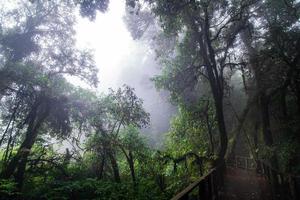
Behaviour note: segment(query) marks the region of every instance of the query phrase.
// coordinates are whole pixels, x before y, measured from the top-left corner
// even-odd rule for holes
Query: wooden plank
[[[210,176],[212,172],[216,170],[216,168],[212,168],[214,169],[210,170],[208,174],[199,178],[199,179],[188,186],[171,199],[172,200],[179,200],[184,199],[185,195],[188,194],[193,191],[196,187],[200,185],[200,183],[206,179],[206,177]]]

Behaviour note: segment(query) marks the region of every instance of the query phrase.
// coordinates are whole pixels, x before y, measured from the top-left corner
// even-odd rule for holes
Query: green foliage
[[[75,0],[76,3],[79,4],[80,8],[80,13],[83,17],[87,17],[91,20],[94,20],[96,17],[97,11],[105,12],[107,10],[109,2],[109,0]]]
[[[75,76],[94,86],[98,83],[96,66],[90,51],[77,49],[74,28],[76,15],[75,11],[78,4],[81,15],[94,21],[97,11],[106,11],[110,0],[38,1],[19,1],[11,8],[0,7],[0,132],[0,177],[6,179],[0,179],[0,199],[58,200],[73,199],[146,199],[157,200],[170,199],[173,195],[205,173],[216,158],[217,151],[222,150],[225,155],[227,143],[227,131],[241,126],[239,132],[243,132],[252,151],[248,154],[253,154],[265,160],[277,160],[279,169],[287,173],[300,173],[299,118],[300,105],[299,52],[299,4],[291,0],[262,1],[222,0],[191,1],[171,0],[126,0],[127,5],[136,9],[134,13],[139,19],[129,24],[136,38],[140,38],[149,25],[160,26],[157,37],[162,40],[168,38],[165,47],[157,50],[162,65],[162,73],[153,78],[157,88],[169,91],[172,102],[178,106],[178,112],[171,121],[170,130],[166,133],[163,148],[158,150],[149,147],[146,136],[141,135],[142,129],[149,124],[149,115],[143,107],[143,100],[137,97],[133,88],[126,85],[116,90],[110,89],[108,94],[97,94],[89,90],[73,86],[68,81],[68,76]],[[236,96],[246,96],[249,100],[249,116],[240,117],[241,105],[245,105],[245,99]],[[63,153],[54,143],[67,140],[73,145]],[[238,92],[231,88],[237,84],[232,79],[240,79],[244,87],[238,85]],[[230,145],[234,146],[237,138],[230,138]],[[238,104],[233,106],[232,97]],[[127,20],[135,20],[133,15]]]
[[[207,142],[204,135],[206,130],[199,126],[198,127],[199,124],[192,121],[196,119],[191,119],[191,114],[183,108],[180,108],[179,111],[178,116],[177,116],[172,120],[171,129],[171,130],[168,135],[167,142],[167,147],[170,148],[170,152],[174,152],[177,156],[192,151],[201,152],[201,148],[203,152],[206,148],[208,144],[204,144]]]
[[[17,190],[16,184],[13,180],[9,179],[10,180],[4,179],[0,179],[0,199],[10,198],[12,197],[16,197],[21,193],[17,192]]]
[[[145,138],[143,138],[140,134],[140,132],[137,127],[131,125],[127,127],[120,132],[120,140],[124,146],[128,149],[130,149],[136,151],[140,151],[141,154],[143,152],[145,147],[147,146]]]
[[[292,172],[296,174],[298,174],[300,171],[300,167],[294,164],[293,162],[295,162],[298,155],[298,154],[300,147],[299,143],[293,138],[285,138],[281,143],[277,145],[276,151],[278,156],[279,163],[282,169],[282,171],[288,172]]]
[[[136,191],[132,188],[132,184],[129,182],[118,183],[107,181],[103,181],[90,178],[89,179],[68,181],[63,181],[47,182],[47,184],[41,185],[25,195],[26,200],[27,199],[33,200],[37,199],[58,200],[65,200],[72,199],[76,200],[105,199],[111,200],[128,199],[155,199],[159,200],[168,199],[163,195],[157,192],[155,186],[148,181],[144,182],[141,182],[141,187]],[[145,191],[153,191],[151,194]]]

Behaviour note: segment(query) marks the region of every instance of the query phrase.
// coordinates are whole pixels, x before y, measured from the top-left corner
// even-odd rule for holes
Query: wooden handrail
[[[300,198],[300,177],[282,173],[275,169],[271,166],[263,161],[259,160],[255,160],[251,158],[245,157],[239,157],[237,158],[245,161],[245,167],[238,165],[233,165],[233,167],[243,168],[249,170],[257,169],[256,173],[263,175],[269,182],[271,186],[273,195],[273,199],[285,199],[287,198],[295,200]],[[220,194],[220,190],[223,185],[223,176],[225,164],[223,164],[210,170],[207,174],[201,177],[174,196],[171,200],[187,200],[190,196],[193,199],[204,199],[208,200],[217,199]],[[255,162],[255,167],[249,166],[249,159],[251,162]],[[195,195],[196,188],[198,188],[198,193],[199,194]],[[233,159],[236,161],[236,158]]]
[[[236,168],[240,168],[248,170],[255,170],[257,165],[257,161],[255,161],[255,159],[249,157],[241,156],[233,156],[235,157],[231,157],[228,159],[226,161],[227,166],[235,167]]]
[[[218,196],[220,187],[223,185],[223,171],[224,164],[222,164],[210,170],[206,175],[202,176],[197,180],[188,186],[180,192],[174,196],[171,200],[185,200],[189,199],[189,195],[198,187],[198,199],[214,199]]]
[[[274,199],[290,199],[295,200],[300,198],[300,177],[298,176],[293,175],[281,172],[277,169],[276,169],[269,164],[268,164],[263,161],[259,160],[259,166],[258,164],[259,169],[258,173],[266,177],[266,178],[269,182],[272,188],[272,194]]]
[[[298,178],[299,180],[300,176],[298,175],[293,174],[289,173],[286,173],[279,170],[273,167],[268,163],[266,163],[266,162],[262,160],[258,160],[259,164],[258,164],[261,169],[265,169],[268,168],[266,169],[271,170],[277,174],[279,174],[287,177],[289,176],[294,178]],[[263,171],[262,173],[264,173]]]
[[[172,200],[179,200],[183,198],[184,198],[184,196],[188,194],[194,190],[197,186],[199,186],[202,181],[203,181],[217,169],[215,168],[213,168],[213,169],[209,171],[209,173],[201,177],[197,180],[188,186],[171,199]]]

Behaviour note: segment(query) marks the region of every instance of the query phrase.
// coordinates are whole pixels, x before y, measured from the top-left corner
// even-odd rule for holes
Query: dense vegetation
[[[93,87],[98,86],[97,69],[91,52],[76,48],[74,25],[76,21],[75,13],[78,7],[82,16],[94,21],[97,11],[105,12],[109,4],[108,0],[87,1],[38,0],[1,2],[0,21],[0,199],[170,199],[175,193],[210,169],[236,153],[236,146],[243,141],[247,156],[264,160],[283,173],[300,174],[300,31],[299,27],[300,2],[291,0],[126,0],[127,14],[124,19],[134,39],[144,40],[157,54],[157,58],[162,66],[161,75],[152,78],[157,88],[169,91],[171,101],[178,109],[176,116],[171,120],[169,132],[165,134],[164,145],[160,150],[150,147],[142,131],[149,123],[149,115],[143,107],[143,102],[135,93],[134,89],[126,85],[107,94],[100,94],[95,91],[74,86],[68,81],[68,77],[77,77]]]

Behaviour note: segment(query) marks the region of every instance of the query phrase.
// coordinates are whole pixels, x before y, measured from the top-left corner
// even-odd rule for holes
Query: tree
[[[12,105],[18,105],[21,101],[23,108],[18,111],[21,123],[21,132],[26,128],[24,134],[24,138],[17,153],[8,163],[1,173],[1,178],[10,178],[15,172],[15,177],[21,187],[29,153],[37,138],[41,129],[45,126],[57,134],[67,135],[71,132],[70,121],[70,113],[73,108],[70,101],[72,88],[66,81],[63,75],[77,76],[95,85],[97,82],[96,69],[91,55],[87,52],[83,51],[79,51],[74,48],[75,42],[73,34],[73,25],[74,17],[69,7],[73,5],[67,2],[61,5],[59,1],[48,1],[45,3],[38,1],[32,4],[26,3],[22,4],[21,9],[12,11],[8,15],[17,19],[15,29],[20,29],[22,33],[14,33],[11,35],[4,35],[2,42],[3,48],[3,54],[6,55],[6,61],[1,69],[1,76],[10,75],[6,78],[9,80],[3,88],[3,92],[7,92],[15,94],[16,98]],[[30,42],[38,48],[23,49],[18,47],[20,43],[15,39],[21,37]],[[65,17],[61,18],[62,13]],[[60,111],[64,111],[63,115]]]
[[[80,9],[80,13],[83,17],[87,17],[91,20],[94,20],[96,17],[97,11],[105,12],[107,10],[109,2],[109,0],[75,0],[73,1],[77,4],[79,4]]]
[[[33,93],[29,96],[23,93],[21,93],[20,101],[22,101],[23,110],[18,110],[18,115],[19,119],[23,125],[19,131],[26,129],[24,138],[16,154],[9,161],[1,173],[1,178],[8,178],[15,173],[15,177],[17,182],[22,185],[27,160],[31,150],[39,135],[48,133],[59,138],[67,138],[71,132],[72,128],[71,124],[77,118],[70,119],[75,115],[76,117],[76,101],[72,97],[72,87],[66,83],[64,79],[57,77],[53,80],[49,82],[43,88],[40,84],[40,91],[32,90],[34,91],[26,90],[24,91]]]
[[[249,68],[254,78],[248,82],[253,91],[250,97],[257,96],[257,100],[256,105],[260,114],[263,135],[265,145],[270,149],[274,149],[275,145],[278,141],[276,141],[274,131],[275,124],[273,117],[270,113],[279,111],[280,121],[276,122],[281,127],[286,127],[288,118],[286,100],[288,96],[294,96],[290,89],[294,87],[292,81],[293,77],[298,75],[297,71],[299,59],[299,55],[295,49],[299,46],[298,42],[299,38],[299,27],[295,24],[298,19],[297,10],[299,6],[293,1],[279,1],[273,2],[268,1],[264,2],[259,2],[253,5],[252,10],[255,10],[250,14],[246,24],[246,28],[240,33],[242,41],[246,48],[246,56],[249,61]],[[279,168],[274,150],[270,159],[275,168]],[[279,135],[288,135],[293,131],[286,129],[281,129]],[[276,104],[277,104],[277,111],[272,111]],[[254,23],[254,19],[260,22],[259,25]]]
[[[120,145],[118,141],[119,133],[121,129],[129,126],[134,126],[140,128],[147,125],[149,121],[149,114],[145,112],[142,106],[142,100],[137,97],[134,93],[134,89],[128,86],[124,85],[123,88],[120,88],[116,91],[111,89],[109,94],[106,97],[98,99],[91,108],[90,114],[91,124],[95,131],[95,134],[92,140],[92,144],[89,145],[91,149],[95,150],[101,160],[99,174],[98,176],[101,178],[103,173],[104,167],[106,164],[106,157],[108,157],[110,161],[113,170],[115,181],[120,182],[120,176],[119,169],[116,157],[116,149],[112,146]]]
[[[144,150],[145,150],[146,145],[145,143],[139,135],[139,130],[135,127],[131,125],[122,130],[120,137],[116,142],[119,147],[123,153],[125,157],[129,167],[132,180],[134,186],[137,186],[137,179],[135,169],[135,162],[137,158],[141,155],[142,155]]]
[[[241,63],[233,59],[235,55],[234,52],[235,44],[238,33],[244,28],[244,22],[247,18],[246,9],[254,2],[250,1],[236,1],[230,3],[226,1],[186,1],[182,2],[172,1],[150,1],[153,10],[160,19],[162,28],[166,31],[176,33],[181,36],[182,40],[178,39],[179,49],[177,55],[176,61],[169,63],[164,72],[164,76],[168,77],[168,81],[163,82],[163,75],[155,80],[162,83],[163,87],[170,90],[170,87],[179,86],[171,90],[183,91],[189,88],[192,90],[201,80],[206,79],[207,83],[209,84],[214,102],[220,137],[220,148],[218,154],[219,159],[223,159],[227,149],[227,132],[224,117],[223,101],[229,76],[230,76],[229,69],[233,67],[239,67]],[[174,69],[170,69],[172,64]]]

